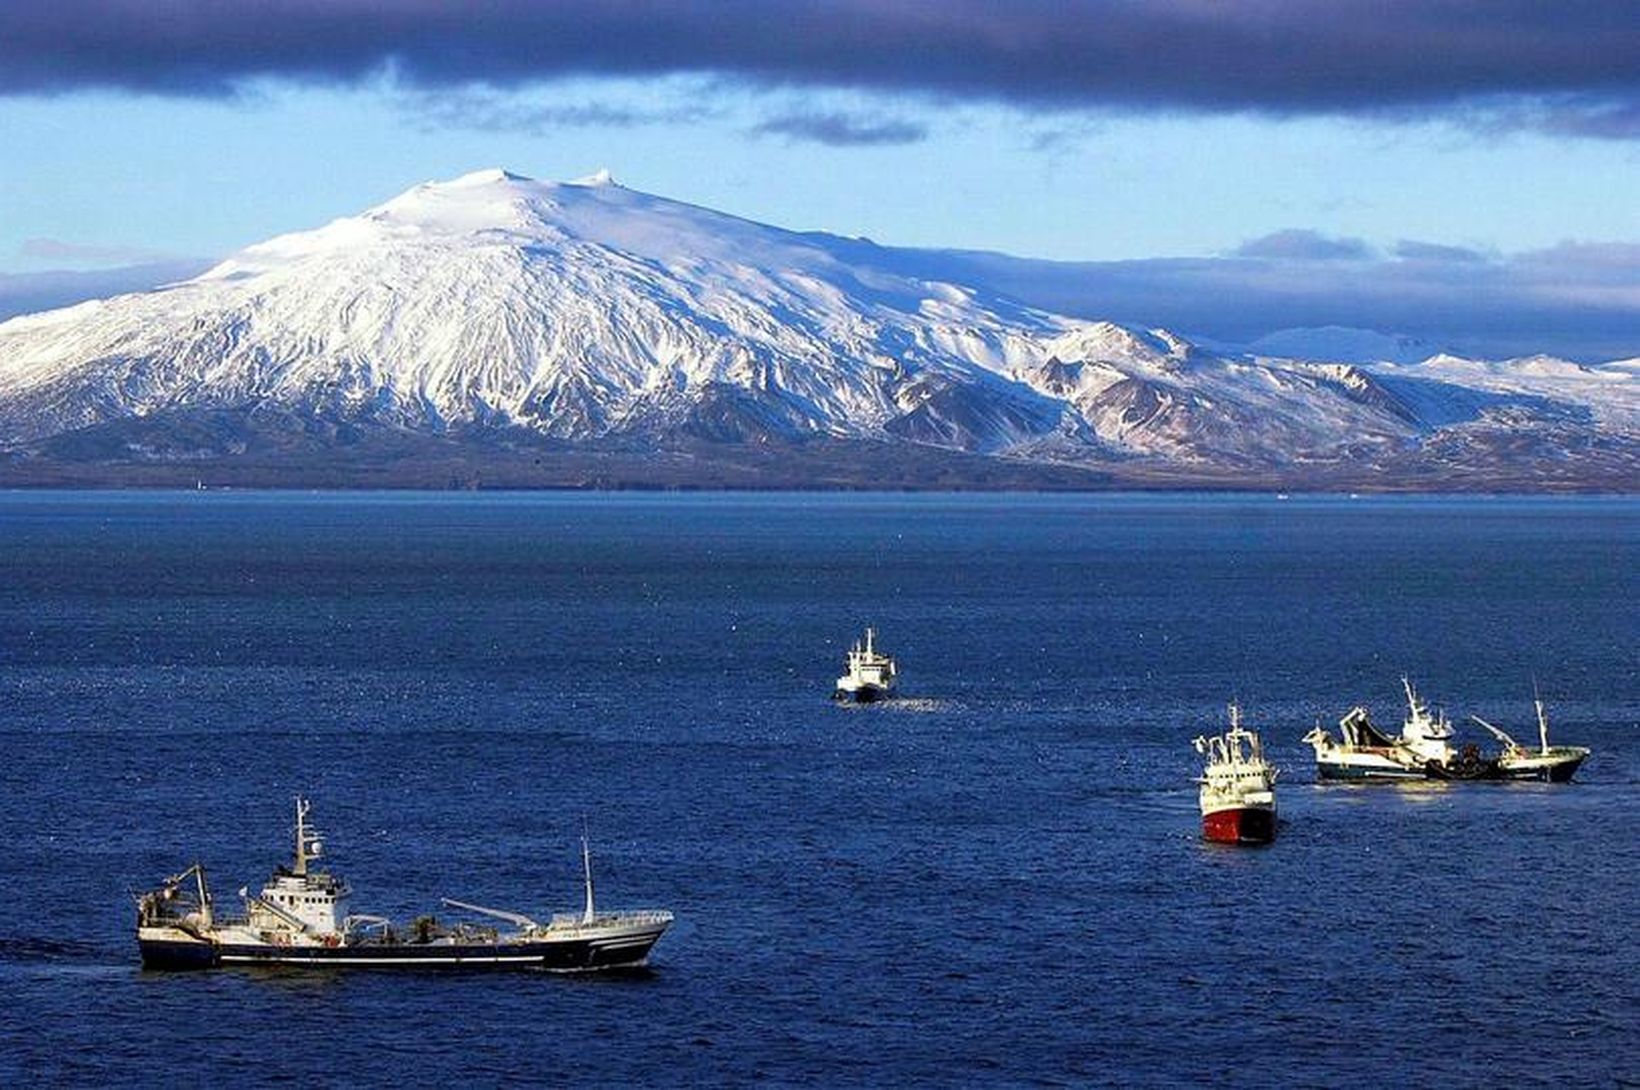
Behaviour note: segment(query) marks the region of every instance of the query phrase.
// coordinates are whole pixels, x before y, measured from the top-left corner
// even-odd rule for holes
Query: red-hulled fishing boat
[[[1279,772],[1264,759],[1258,733],[1242,728],[1239,705],[1232,703],[1229,708],[1231,727],[1224,735],[1195,738],[1196,749],[1205,759],[1204,773],[1198,780],[1204,837],[1210,841],[1245,844],[1264,844],[1274,840],[1276,824],[1275,782]]]

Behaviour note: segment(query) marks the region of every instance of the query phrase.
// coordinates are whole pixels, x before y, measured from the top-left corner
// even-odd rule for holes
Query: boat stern
[[[220,963],[217,944],[176,928],[166,927],[139,927],[137,937],[142,964],[145,969],[162,970],[181,970],[213,968]]]

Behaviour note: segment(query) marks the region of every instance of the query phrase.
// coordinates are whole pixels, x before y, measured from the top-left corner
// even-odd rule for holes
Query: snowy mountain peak
[[[1437,360],[1423,366],[1358,368],[1216,354],[1165,330],[1069,319],[936,274],[895,272],[872,247],[821,232],[798,233],[621,187],[607,173],[556,184],[493,168],[414,187],[360,214],[251,246],[197,278],[154,291],[0,324],[0,466],[10,452],[72,434],[85,450],[191,450],[195,441],[245,449],[265,427],[296,428],[301,435],[374,433],[482,441],[521,435],[652,450],[677,442],[785,444],[841,440],[1005,455],[1017,463],[1194,465],[1230,472],[1407,460],[1443,429],[1473,426],[1436,451],[1515,451],[1524,420],[1553,429],[1602,427],[1625,443],[1637,426],[1628,371],[1575,372],[1561,361],[1525,360],[1494,369]]]
[[[1506,362],[1522,373],[1550,377],[1585,378],[1596,373],[1593,368],[1555,356],[1540,353],[1525,357],[1516,358]]]
[[[470,172],[448,181],[433,181],[423,184],[429,187],[438,187],[459,188],[510,182],[534,182],[532,178],[509,171],[503,168],[496,167]]]
[[[467,174],[450,181],[422,183],[356,216],[340,219],[318,229],[278,237],[243,250],[206,275],[211,279],[240,278],[301,260],[362,253],[386,247],[442,245],[536,247],[591,246],[649,261],[765,268],[822,270],[836,266],[833,235],[801,235],[619,185],[606,170],[574,182],[543,182],[498,168]]]
[[[619,184],[614,178],[612,172],[605,166],[591,174],[575,180],[571,184],[583,187],[598,187],[615,186]]]

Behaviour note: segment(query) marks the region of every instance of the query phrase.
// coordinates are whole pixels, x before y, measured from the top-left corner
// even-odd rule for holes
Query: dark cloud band
[[[256,78],[351,82],[390,72],[410,86],[482,85],[508,87],[559,77],[710,73],[759,82],[909,91],[1053,106],[1290,113],[1383,111],[1522,96],[1551,104],[1543,110],[1493,112],[1507,122],[1595,136],[1632,136],[1640,98],[1640,23],[1631,0],[1019,0],[412,0],[166,0],[11,0],[0,7],[0,93],[52,93],[99,87],[174,94],[223,95]]]

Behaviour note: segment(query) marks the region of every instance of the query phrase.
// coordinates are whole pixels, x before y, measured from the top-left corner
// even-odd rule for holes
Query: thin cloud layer
[[[1640,356],[1640,244],[1571,244],[1499,257],[1415,241],[1402,241],[1392,257],[1381,255],[1357,240],[1337,240],[1358,254],[1348,260],[1320,260],[1303,253],[1094,262],[1053,262],[982,253],[947,253],[883,250],[876,260],[909,275],[952,277],[999,291],[1029,304],[1076,316],[1157,326],[1243,344],[1274,331],[1298,327],[1346,326],[1409,335],[1456,351],[1491,357],[1512,357],[1545,352],[1587,362]]]
[[[558,103],[537,103],[479,88],[463,88],[434,92],[416,92],[397,96],[396,105],[416,126],[426,131],[448,129],[545,135],[564,128],[635,128],[654,125],[694,124],[718,116],[717,111],[699,102],[664,108],[647,108],[593,101]]]
[[[14,316],[67,306],[90,299],[105,298],[124,293],[148,290],[163,284],[186,279],[202,273],[215,262],[202,259],[175,259],[96,270],[54,270],[31,273],[0,273],[0,322]]]
[[[1235,257],[1297,261],[1321,261],[1362,260],[1371,256],[1370,248],[1360,239],[1329,237],[1310,229],[1287,229],[1244,242],[1235,250]]]
[[[1402,240],[1396,244],[1394,252],[1395,256],[1404,260],[1473,264],[1486,261],[1486,255],[1479,251],[1463,247],[1412,240]]]
[[[25,239],[17,249],[17,256],[35,261],[75,265],[124,265],[162,262],[173,259],[170,255],[144,248],[122,245],[84,244],[43,237]]]
[[[253,4],[179,0],[154,5],[117,0],[11,0],[0,8],[0,94],[45,94],[97,88],[184,95],[225,95],[262,78],[351,84],[390,73],[404,85],[426,88],[471,85],[507,88],[566,77],[706,73],[759,83],[906,91],[1064,108],[1155,109],[1283,114],[1469,110],[1477,121],[1594,137],[1632,139],[1640,128],[1640,26],[1631,0],[1108,0],[717,0],[707,3],[630,0],[473,0],[468,4],[421,0],[266,0]]]
[[[883,120],[863,118],[840,112],[799,112],[785,114],[765,120],[751,130],[754,135],[779,135],[792,140],[812,142],[835,147],[901,145],[916,143],[926,139],[929,133],[927,126],[919,123],[896,119]]]

